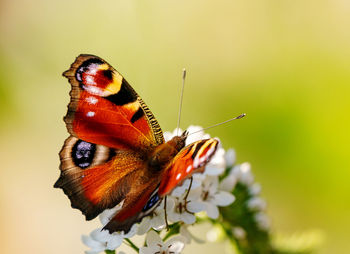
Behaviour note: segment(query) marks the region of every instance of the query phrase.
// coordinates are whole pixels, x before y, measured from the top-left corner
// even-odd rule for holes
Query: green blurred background
[[[67,135],[63,120],[69,99],[70,84],[61,75],[80,53],[95,54],[105,59],[124,75],[151,108],[164,130],[171,130],[176,127],[182,67],[187,67],[188,73],[183,108],[182,128],[192,124],[207,126],[227,119],[243,112],[248,113],[246,118],[208,131],[211,135],[220,137],[225,148],[236,148],[238,162],[250,161],[257,180],[263,187],[263,196],[269,204],[268,210],[274,232],[286,235],[315,229],[326,236],[319,253],[349,253],[350,222],[349,119],[350,99],[350,2],[345,0],[250,0],[192,0],[153,0],[149,1],[121,0],[94,1],[0,0],[0,153],[1,157],[0,200],[1,213],[0,224],[1,253],[81,253],[85,248],[80,241],[80,235],[89,233],[98,223],[85,221],[79,211],[71,209],[68,200],[62,192],[52,187],[59,174],[58,153]],[[225,249],[223,244],[186,246],[185,253],[209,253]]]

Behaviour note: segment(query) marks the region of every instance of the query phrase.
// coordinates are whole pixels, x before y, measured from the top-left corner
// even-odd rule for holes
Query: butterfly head
[[[185,146],[185,145],[188,134],[188,131],[186,130],[180,135],[182,136],[177,136],[173,137],[171,141],[173,142],[174,146],[178,152],[179,151]]]

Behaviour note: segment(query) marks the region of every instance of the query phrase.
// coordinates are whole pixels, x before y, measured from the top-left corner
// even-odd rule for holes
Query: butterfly
[[[117,204],[122,204],[121,208],[103,228],[111,233],[118,231],[128,232],[133,224],[141,221],[143,217],[151,214],[165,196],[195,172],[203,171],[205,166],[214,154],[219,142],[214,138],[200,140],[185,147],[185,142],[188,135],[186,131],[165,143],[162,131],[156,119],[144,102],[119,72],[105,61],[97,56],[83,54],[78,56],[69,69],[63,73],[71,84],[70,99],[67,113],[64,119],[68,131],[70,135],[65,141],[60,153],[60,175],[54,186],[63,190],[70,200],[72,207],[80,210],[85,216],[87,221],[93,219],[106,209],[114,208]]]

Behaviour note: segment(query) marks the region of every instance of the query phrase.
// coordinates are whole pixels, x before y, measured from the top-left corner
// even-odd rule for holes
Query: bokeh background
[[[80,235],[89,233],[99,223],[85,222],[79,211],[71,209],[68,200],[61,191],[52,187],[59,174],[58,153],[67,135],[63,120],[69,99],[70,84],[61,75],[80,53],[95,54],[105,59],[124,75],[151,108],[164,130],[171,130],[176,127],[182,67],[186,67],[188,71],[183,108],[182,128],[192,124],[207,126],[245,112],[248,117],[208,131],[211,135],[220,137],[225,148],[236,148],[238,162],[250,161],[257,180],[262,184],[264,197],[269,204],[268,213],[271,218],[273,232],[286,235],[307,231],[320,231],[324,239],[318,253],[350,253],[350,169],[349,165],[350,91],[350,2],[345,0],[280,0],[191,0],[155,0],[147,1],[127,0],[75,1],[17,0],[0,0],[0,146],[1,166],[0,189],[0,253],[82,253],[86,248],[80,241]],[[223,244],[214,244],[186,246],[185,253],[210,253],[225,249]],[[202,229],[197,236],[205,237]]]

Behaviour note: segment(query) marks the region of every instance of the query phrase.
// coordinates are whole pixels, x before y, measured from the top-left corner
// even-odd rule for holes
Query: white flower
[[[261,190],[261,185],[257,183],[255,183],[249,187],[249,194],[253,196],[256,196],[260,194]]]
[[[242,163],[239,167],[239,171],[237,172],[239,181],[240,182],[248,186],[252,185],[254,181],[254,177],[251,172],[251,167],[249,163],[245,162],[246,163]]]
[[[93,239],[91,236],[82,235],[82,237],[81,238],[83,243],[90,248],[92,249],[88,251],[85,251],[86,254],[97,254],[104,251],[106,248],[106,244]],[[101,229],[97,229],[95,230],[99,230]]]
[[[154,231],[150,231],[147,235],[146,239],[147,247],[141,247],[139,251],[139,254],[160,254],[158,253],[165,254],[177,254],[181,253],[181,252],[185,246],[186,239],[185,239],[181,236],[176,236],[172,238],[164,243],[161,239],[159,235]]]
[[[237,176],[232,172],[235,170],[231,170],[229,174],[220,182],[219,189],[220,189],[227,192],[232,192],[238,180]]]
[[[192,224],[196,221],[195,213],[202,211],[206,208],[204,206],[199,200],[199,192],[195,192],[191,190],[186,199],[187,192],[186,192],[179,196],[172,195],[167,197],[167,211],[168,219],[172,222],[176,222],[181,221],[187,224]]]
[[[247,207],[252,211],[262,211],[266,209],[266,201],[259,197],[253,197],[247,201]]]
[[[221,181],[220,185],[220,189],[225,191],[232,192],[237,182],[239,182],[247,186],[251,186],[251,190],[253,191],[252,196],[254,192],[255,193],[259,193],[260,189],[259,190],[259,186],[253,185],[254,181],[254,177],[251,172],[250,164],[248,163],[242,163],[242,164],[234,166],[229,172],[229,174]]]
[[[119,232],[115,232],[111,234],[106,230],[102,230],[102,228],[98,228],[92,231],[89,236],[83,235],[82,238],[82,242],[86,245],[92,249],[88,251],[86,251],[86,254],[93,254],[102,252],[105,250],[114,250],[119,247],[122,243],[124,238],[129,238],[136,234],[137,229],[137,225],[133,225],[129,232],[126,234],[124,234],[124,231]]]
[[[240,240],[244,239],[245,237],[246,239],[246,231],[241,227],[237,226],[232,228],[232,232],[235,237],[236,238]]]
[[[202,183],[202,184],[201,188],[199,188],[193,191],[194,192],[200,191],[200,199],[205,208],[204,210],[205,210],[209,218],[215,219],[218,218],[219,214],[219,210],[218,210],[217,206],[227,206],[234,202],[235,198],[231,193],[224,191],[219,190],[218,187],[218,177],[216,176],[206,176],[206,177]]]
[[[266,214],[263,212],[259,212],[254,215],[255,221],[256,221],[258,226],[261,230],[268,231],[270,226],[270,221]]]
[[[232,167],[235,163],[236,159],[236,155],[235,150],[231,148],[232,149],[228,149],[225,154],[226,167]]]

